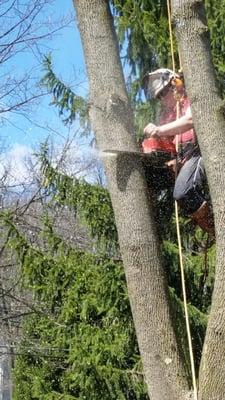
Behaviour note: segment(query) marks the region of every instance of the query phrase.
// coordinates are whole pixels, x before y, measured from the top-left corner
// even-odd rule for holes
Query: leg
[[[189,215],[195,212],[202,204],[205,200],[204,193],[204,188],[206,180],[205,172],[201,156],[194,156],[187,161],[183,166],[180,171],[177,177],[175,184],[173,196],[179,203],[185,213],[185,214]]]
[[[214,224],[212,211],[209,206],[205,199],[204,190],[206,183],[206,176],[201,156],[196,156],[198,157],[193,157],[185,163],[185,165],[181,169],[176,181],[174,191],[174,197],[179,203],[184,210],[187,215],[191,215],[192,219],[205,231],[209,233],[211,236],[215,236]]]

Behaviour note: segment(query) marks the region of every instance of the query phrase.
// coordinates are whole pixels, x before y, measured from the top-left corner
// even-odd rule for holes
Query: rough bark
[[[209,37],[203,2],[195,0],[172,0],[173,17],[181,56],[187,90],[191,103],[194,123],[204,162],[208,179],[213,206],[215,220],[217,249],[215,283],[211,308],[203,352],[199,378],[199,400],[221,400],[225,398],[225,271],[225,146],[225,133],[224,106],[220,97],[216,82],[214,69],[211,56]]]
[[[104,165],[108,181],[108,185],[114,210],[119,237],[120,248],[124,264],[132,311],[140,350],[143,362],[145,376],[151,400],[179,400],[184,399],[188,391],[187,375],[179,352],[174,332],[169,303],[168,288],[160,257],[159,244],[156,235],[141,163],[137,155],[125,154],[111,157],[105,153]],[[104,150],[120,150],[138,151],[137,147],[132,134],[134,133],[133,118],[126,91],[119,55],[117,41],[108,3],[106,0],[74,0],[79,28],[81,35],[89,79],[90,95],[90,116],[100,150],[103,154]]]

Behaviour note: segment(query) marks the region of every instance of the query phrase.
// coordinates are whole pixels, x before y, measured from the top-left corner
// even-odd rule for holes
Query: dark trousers
[[[173,193],[174,199],[178,201],[185,214],[188,215],[192,214],[199,209],[199,208],[205,200],[206,175],[201,155],[195,155],[185,162],[180,171],[175,182],[174,192]]]

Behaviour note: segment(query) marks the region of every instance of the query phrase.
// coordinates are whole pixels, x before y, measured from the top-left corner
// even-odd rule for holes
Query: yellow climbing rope
[[[172,67],[173,71],[175,71],[175,59],[174,52],[173,37],[172,26],[171,13],[171,9],[170,0],[167,0],[167,6],[168,16],[169,32],[170,43],[171,51]]]
[[[197,387],[196,376],[193,351],[191,335],[190,324],[188,312],[185,279],[185,270],[183,260],[182,245],[180,229],[178,205],[177,201],[175,201],[175,211],[176,225],[179,255],[180,268],[181,274],[182,290],[184,306],[185,317],[186,327],[188,342],[189,352],[191,367],[192,380],[194,395],[194,400],[198,400]],[[168,19],[169,27],[170,45],[171,49],[172,67],[173,71],[175,71],[175,59],[174,52],[173,37],[171,15],[171,9],[170,0],[167,0]],[[176,110],[177,108],[176,117],[179,118],[180,116],[180,99],[177,100],[177,105]],[[178,152],[178,136],[176,136],[176,149]]]

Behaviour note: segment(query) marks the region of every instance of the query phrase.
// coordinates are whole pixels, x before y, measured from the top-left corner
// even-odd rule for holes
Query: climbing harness
[[[198,400],[197,388],[196,375],[194,361],[193,349],[191,336],[190,323],[189,319],[187,301],[185,281],[184,265],[183,260],[182,245],[180,229],[178,205],[177,201],[175,201],[175,209],[176,225],[177,235],[179,254],[180,268],[181,274],[182,290],[184,306],[185,318],[187,335],[188,341],[189,353],[191,366],[192,380],[194,396],[194,400]],[[171,15],[171,9],[170,0],[167,0],[168,19],[169,27],[170,44],[171,50],[172,66],[174,72],[175,70],[175,61],[174,52],[173,37]],[[180,116],[180,101],[177,97],[176,114],[177,120]],[[178,136],[176,136],[176,149],[178,152]],[[180,55],[179,58],[180,60]]]

